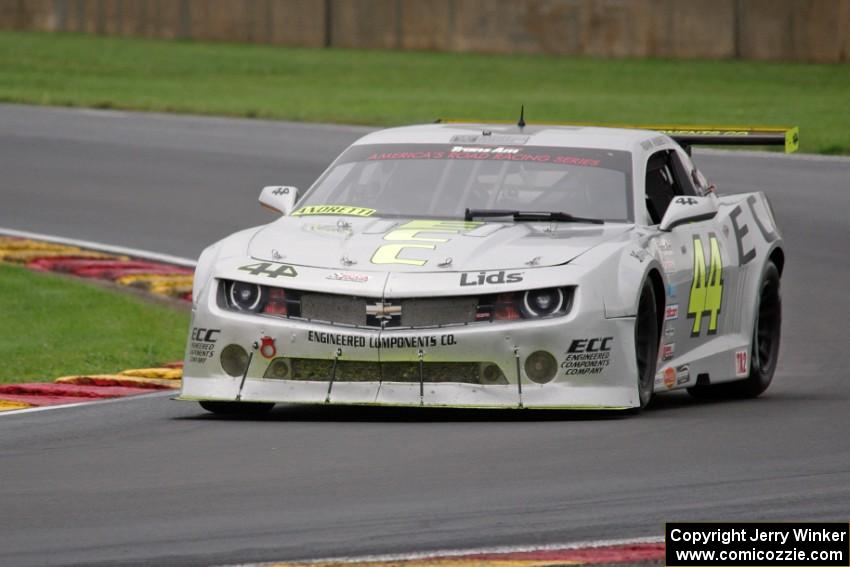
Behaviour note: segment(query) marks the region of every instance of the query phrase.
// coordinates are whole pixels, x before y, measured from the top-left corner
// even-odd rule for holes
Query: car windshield
[[[547,212],[561,212],[578,217],[627,222],[632,220],[630,154],[622,151],[559,147],[437,144],[355,145],[346,150],[319,179],[299,203],[295,214],[345,214],[367,216],[464,218],[466,209]]]

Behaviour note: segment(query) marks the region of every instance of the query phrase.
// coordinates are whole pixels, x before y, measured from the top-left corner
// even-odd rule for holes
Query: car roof
[[[458,123],[436,123],[399,127],[381,130],[368,134],[357,141],[354,145],[375,144],[469,144],[546,146],[633,151],[647,150],[653,146],[665,145],[672,142],[667,136],[655,131],[635,129],[561,125],[527,125],[521,128],[514,124]]]

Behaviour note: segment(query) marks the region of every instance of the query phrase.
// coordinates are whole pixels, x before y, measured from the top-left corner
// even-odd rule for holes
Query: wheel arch
[[[666,293],[663,278],[658,270],[653,267],[648,272],[645,281],[648,281],[652,287],[656,298],[656,316],[659,339],[659,342],[663,332],[664,315],[666,307]]]
[[[784,251],[781,247],[777,246],[769,253],[768,260],[773,262],[776,266],[780,276],[781,277],[783,273],[785,261],[785,255]]]

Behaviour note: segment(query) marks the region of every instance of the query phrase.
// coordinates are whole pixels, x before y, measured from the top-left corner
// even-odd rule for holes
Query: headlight
[[[562,288],[548,288],[518,292],[510,292],[484,296],[480,296],[475,318],[476,321],[505,321],[525,319],[531,319],[564,315],[570,311],[575,288],[571,286]]]
[[[558,288],[549,288],[547,289],[524,291],[522,302],[522,311],[528,317],[542,317],[554,314],[561,310],[564,302],[564,294],[562,290]]]
[[[239,310],[249,312],[257,312],[261,309],[264,296],[263,289],[260,285],[242,282],[231,282],[228,293],[229,304]]]
[[[218,303],[219,307],[233,311],[248,313],[257,313],[283,317],[300,315],[300,306],[299,293],[282,288],[260,285],[252,283],[228,280],[221,280],[218,295]]]

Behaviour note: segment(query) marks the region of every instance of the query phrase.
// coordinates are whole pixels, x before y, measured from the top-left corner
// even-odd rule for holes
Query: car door
[[[663,384],[669,388],[695,382],[696,375],[680,368],[701,355],[693,352],[726,332],[726,323],[733,306],[737,304],[736,276],[729,231],[716,218],[678,226],[669,232],[658,234],[657,245],[667,284],[665,313],[658,365],[660,371],[669,366],[676,367],[677,372],[668,373]],[[680,201],[686,204],[702,192],[694,183],[693,166],[685,155],[673,149],[656,152],[648,159],[646,173],[647,208],[652,222],[658,223],[671,202]]]

